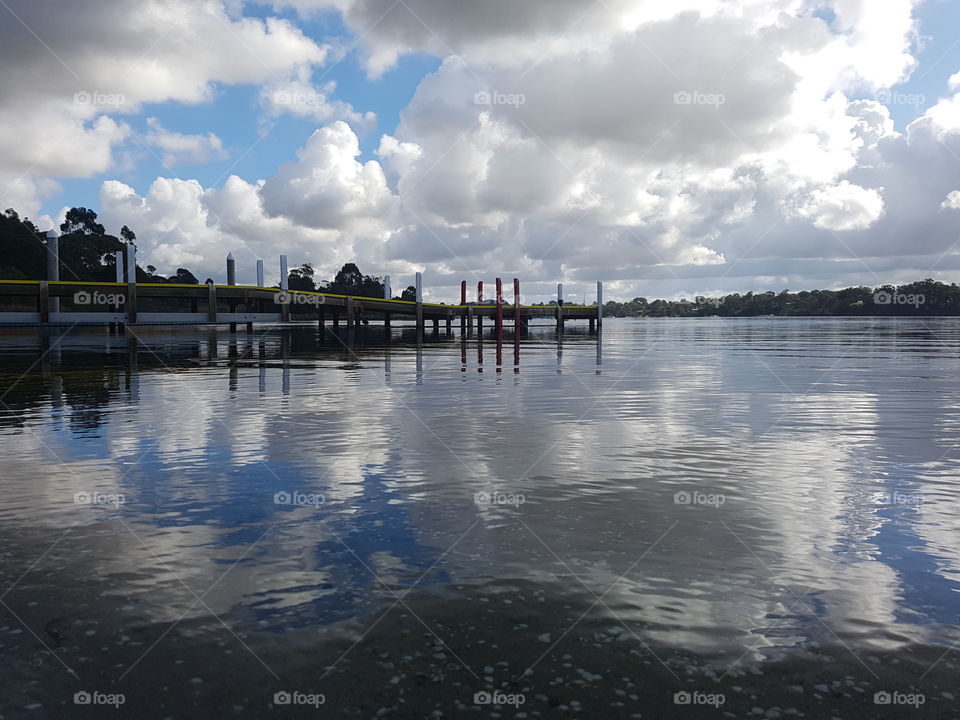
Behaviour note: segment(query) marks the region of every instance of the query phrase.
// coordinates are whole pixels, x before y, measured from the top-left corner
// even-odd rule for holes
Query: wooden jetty
[[[457,320],[463,333],[482,330],[486,320],[499,332],[507,322],[523,330],[532,319],[552,318],[561,332],[566,321],[587,320],[592,331],[602,325],[602,283],[598,282],[596,305],[568,305],[563,302],[562,285],[558,285],[556,304],[544,305],[520,305],[520,281],[514,277],[511,302],[505,302],[501,278],[496,278],[494,302],[484,302],[483,283],[478,283],[475,302],[468,299],[467,282],[462,280],[459,304],[428,303],[423,301],[421,272],[416,274],[416,301],[390,299],[390,278],[386,276],[384,298],[377,298],[288,289],[286,256],[280,256],[280,287],[265,287],[263,261],[257,260],[257,285],[236,285],[236,264],[231,253],[227,258],[227,284],[204,284],[136,283],[135,249],[116,253],[116,282],[80,282],[59,279],[58,237],[52,232],[48,234],[48,280],[0,280],[0,325],[107,325],[112,330],[121,330],[126,325],[171,324],[229,324],[232,332],[241,323],[252,333],[254,323],[316,322],[323,328],[329,320],[333,328],[355,327],[375,321],[389,327],[393,320],[413,320],[421,333],[430,322],[436,330],[443,322],[448,332]]]

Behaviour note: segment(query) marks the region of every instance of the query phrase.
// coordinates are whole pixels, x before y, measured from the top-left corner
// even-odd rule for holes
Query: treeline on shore
[[[615,317],[696,317],[719,316],[724,317],[773,316],[854,316],[893,315],[916,316],[960,315],[960,288],[954,283],[948,285],[929,278],[902,286],[884,285],[873,288],[862,286],[833,290],[791,291],[735,294],[712,298],[698,297],[691,300],[648,300],[642,296],[627,302],[606,302],[603,315]]]
[[[834,290],[791,291],[735,294],[713,298],[699,297],[674,301],[639,297],[627,302],[608,301],[604,306],[604,315],[610,317],[701,317],[793,316],[960,315],[960,286],[928,279],[900,286],[885,285],[873,288],[863,286]],[[118,237],[107,234],[95,211],[81,207],[69,209],[60,228],[59,250],[62,280],[108,282],[116,280],[113,253],[137,242],[135,233],[125,225]],[[15,210],[7,209],[0,217],[0,279],[44,279],[46,275],[46,254],[43,234],[29,218],[21,218]],[[288,285],[292,290],[310,290],[370,297],[383,297],[384,287],[382,278],[364,275],[354,263],[346,263],[332,280],[317,282],[312,264],[306,263],[289,270]],[[150,264],[145,267],[136,266],[136,282],[141,283],[168,283],[201,284],[189,269],[181,268],[166,277]],[[395,297],[405,300],[416,300],[415,288],[411,286]]]

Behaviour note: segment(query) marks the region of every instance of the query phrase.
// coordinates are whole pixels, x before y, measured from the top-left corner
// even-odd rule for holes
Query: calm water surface
[[[35,329],[0,333],[0,489],[0,717],[235,717],[450,717],[460,711],[507,717],[751,717],[897,717],[908,712],[955,718],[956,642],[960,642],[960,488],[957,456],[960,439],[960,322],[952,319],[709,319],[607,320],[601,338],[571,326],[561,341],[544,325],[516,344],[429,334],[419,351],[405,329],[364,328],[355,338],[302,327],[235,335],[188,329],[140,329],[122,338],[91,330],[42,337]],[[124,693],[120,711],[74,704],[74,692]],[[524,693],[524,705],[475,705],[475,692]],[[274,692],[323,694],[323,708],[277,702]],[[923,693],[923,704],[888,708],[874,693]],[[700,691],[687,707],[673,694]],[[703,705],[709,693],[724,695],[723,704]]]

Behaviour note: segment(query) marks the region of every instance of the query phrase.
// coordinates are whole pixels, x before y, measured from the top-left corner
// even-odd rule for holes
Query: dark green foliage
[[[66,213],[65,222],[60,225],[61,234],[69,234],[78,233],[94,235],[104,235],[105,231],[104,226],[96,222],[97,218],[97,213],[90,209],[81,207],[79,208],[72,208]]]
[[[44,237],[28,219],[21,220],[14,210],[8,209],[0,217],[0,279],[40,279],[46,277],[46,252],[44,244]]]
[[[338,272],[333,281],[320,286],[320,291],[336,294],[349,295],[376,298],[382,298],[384,293],[384,286],[381,278],[363,275],[355,263],[347,263]]]
[[[60,279],[67,280],[110,282],[116,280],[113,252],[125,249],[123,244],[117,237],[101,234],[97,235],[80,232],[75,232],[59,237]],[[146,282],[147,274],[138,267],[137,280]],[[141,280],[141,272],[145,278]]]
[[[704,316],[741,317],[766,315],[785,316],[880,316],[888,315],[913,316],[960,315],[960,289],[954,284],[949,285],[929,279],[900,286],[881,286],[874,289],[862,286],[835,290],[802,291],[794,293],[784,290],[778,294],[771,291],[760,293],[733,294],[718,298],[703,298],[675,301],[655,300],[649,303],[645,297],[623,303],[611,301],[604,304],[604,315],[614,317],[640,316],[645,317],[699,317]]]
[[[166,283],[189,284],[199,285],[200,284],[196,276],[188,270],[183,268],[178,268],[175,274],[166,279]]]
[[[401,293],[400,300],[409,301],[416,301],[416,286],[409,286]]]
[[[317,290],[313,278],[315,271],[310,263],[304,263],[303,265],[290,271],[288,275],[288,287],[290,290],[311,291]]]

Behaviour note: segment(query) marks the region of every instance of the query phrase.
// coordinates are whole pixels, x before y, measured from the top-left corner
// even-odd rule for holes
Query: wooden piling
[[[417,328],[417,340],[420,344],[423,339],[424,324],[423,309],[422,282],[422,273],[418,272],[415,275],[416,322]]]
[[[136,280],[136,250],[134,245],[128,243],[127,248],[127,295],[125,304],[127,311],[127,323],[131,324],[136,322],[137,312]]]
[[[483,281],[478,281],[477,300],[478,311],[477,316],[477,329],[478,335],[482,335],[482,315],[479,310],[483,303]]]
[[[39,309],[41,322],[46,323],[50,322],[49,291],[49,286],[48,281],[44,280],[40,281],[39,304]]]
[[[520,282],[519,278],[514,278],[513,281],[514,305],[514,327],[515,333],[519,333],[522,323],[520,297]]]
[[[603,285],[602,281],[597,281],[597,315],[596,322],[598,330],[602,328],[603,308]]]
[[[556,321],[558,332],[563,332],[564,328],[563,307],[562,309],[563,299],[562,282],[557,287]]]
[[[460,303],[461,308],[465,307],[467,302],[467,282],[465,281],[461,281]],[[461,313],[461,332],[462,336],[466,331],[467,317],[466,310]]]
[[[208,322],[212,323],[216,323],[217,319],[217,297],[215,284],[211,282],[212,283],[208,283]]]
[[[498,277],[496,279],[496,308],[495,327],[498,344],[502,341],[503,325],[503,304],[502,279]]]

